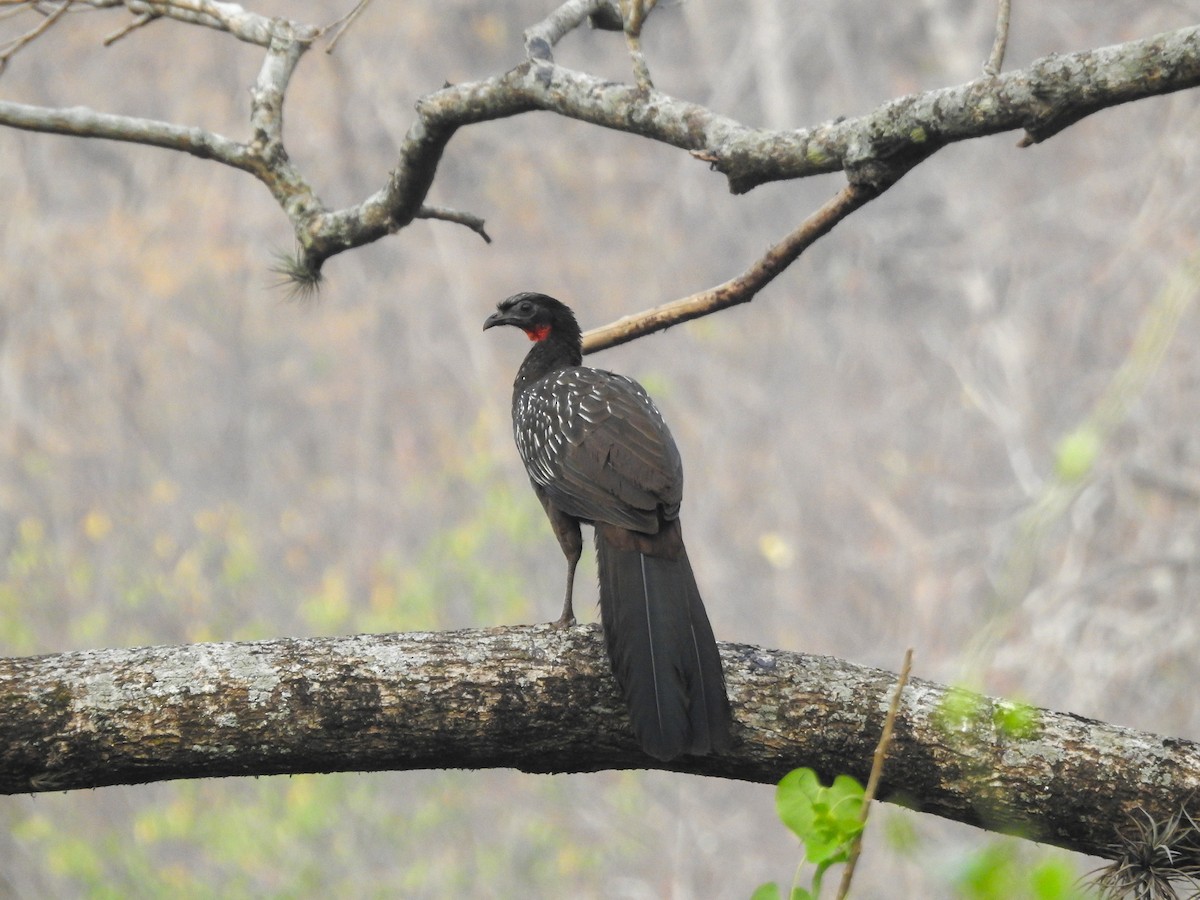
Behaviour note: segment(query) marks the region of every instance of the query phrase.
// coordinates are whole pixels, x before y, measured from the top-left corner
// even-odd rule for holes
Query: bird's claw
[[[550,627],[557,630],[573,627],[577,624],[576,619],[573,614],[564,614],[554,621],[550,623]]]

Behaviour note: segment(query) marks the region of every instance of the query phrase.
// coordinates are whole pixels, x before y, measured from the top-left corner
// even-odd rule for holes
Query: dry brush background
[[[25,655],[73,648],[490,625],[553,618],[561,589],[561,558],[510,445],[508,388],[523,347],[479,333],[493,302],[519,289],[541,289],[574,304],[589,327],[729,279],[838,187],[842,175],[765,186],[736,199],[706,166],[675,150],[539,113],[463,130],[452,141],[429,200],[485,216],[493,245],[450,223],[418,222],[395,237],[330,260],[319,303],[289,304],[268,269],[291,230],[263,188],[241,173],[161,150],[0,131],[0,655]],[[1200,535],[1200,364],[1187,274],[1197,254],[1200,105],[1188,92],[1103,112],[1028,150],[1011,134],[948,147],[827,237],[751,304],[591,358],[642,380],[660,402],[685,455],[688,542],[719,638],[833,655],[894,670],[912,645],[919,675],[948,683],[970,676],[988,691],[1172,736],[1199,738],[1196,602]],[[766,788],[653,773],[550,777],[452,771],[188,783],[0,801],[0,895],[311,895],[745,896],[764,879],[789,880],[797,857]],[[864,112],[891,96],[975,79],[991,44],[992,4],[936,1],[691,0],[656,12],[642,38],[657,87],[752,124],[785,128]],[[375,3],[329,56],[313,51],[299,66],[287,107],[288,147],[330,205],[353,203],[382,184],[420,94],[506,69],[521,59],[521,31],[548,10],[535,4]],[[159,21],[103,49],[115,21],[93,12],[48,33],[0,78],[4,98],[48,105],[82,105],[241,133],[258,51],[218,34]],[[863,896],[949,896],[982,834],[890,809],[874,818],[856,882]],[[1017,6],[1007,64],[1143,36],[1196,21],[1200,3],[1071,1]],[[564,65],[627,80],[629,62],[618,34],[572,34],[555,53]],[[1090,474],[1068,488],[1054,471],[1062,438],[1090,422],[1104,439]],[[326,3],[256,6],[317,24],[332,15]]]

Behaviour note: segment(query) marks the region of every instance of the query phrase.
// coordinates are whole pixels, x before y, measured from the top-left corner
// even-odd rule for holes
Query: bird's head
[[[532,292],[522,292],[509,297],[498,304],[497,311],[488,317],[483,326],[484,330],[495,326],[510,325],[522,329],[531,341],[542,341],[554,335],[577,340],[580,332],[572,310],[560,301],[543,294]]]

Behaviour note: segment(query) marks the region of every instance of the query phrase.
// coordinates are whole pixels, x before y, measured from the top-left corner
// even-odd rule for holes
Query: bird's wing
[[[641,386],[631,379],[585,366],[558,371],[529,388],[522,401],[528,404],[524,421],[534,423],[528,435],[518,435],[518,445],[531,479],[546,491],[552,501],[568,514],[591,521],[599,521],[647,532],[658,531],[660,514],[669,520],[677,516],[682,494],[682,466],[677,447],[659,411]]]

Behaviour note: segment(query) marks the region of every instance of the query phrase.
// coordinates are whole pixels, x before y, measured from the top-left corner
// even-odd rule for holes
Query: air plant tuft
[[[1192,898],[1200,897],[1200,827],[1186,809],[1182,808],[1165,820],[1158,821],[1140,807],[1130,814],[1130,826],[1118,832],[1118,842],[1113,845],[1113,863],[1099,871],[1095,883],[1104,899],[1129,898],[1136,900],[1178,900],[1182,896]],[[1188,889],[1186,894],[1180,894],[1180,888]]]
[[[287,288],[288,300],[304,303],[316,300],[322,280],[321,270],[311,266],[300,252],[275,251],[274,255],[275,263],[270,270],[283,277],[274,286]]]

